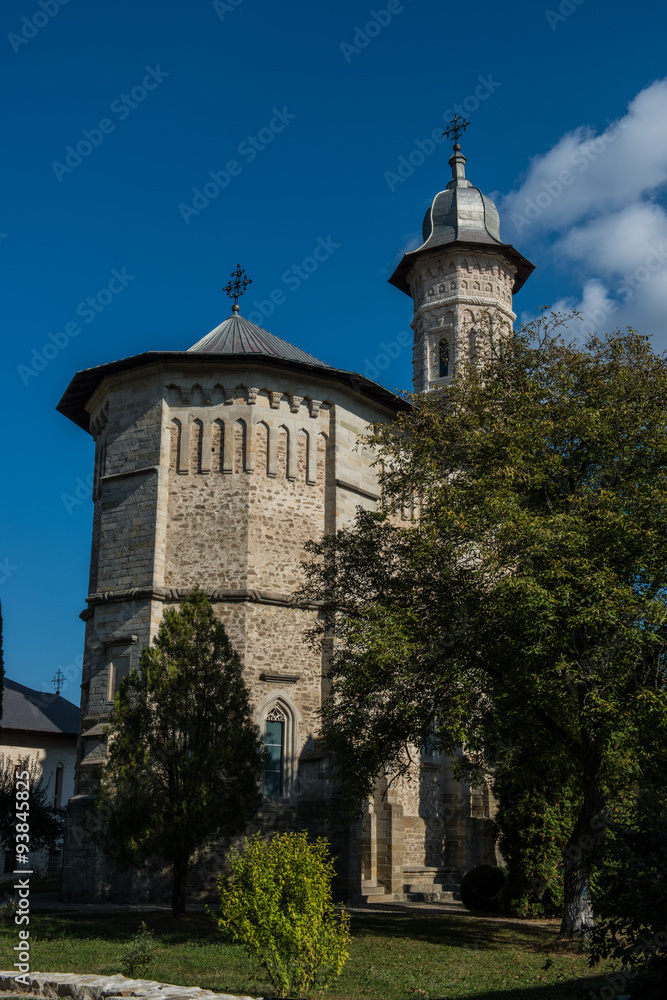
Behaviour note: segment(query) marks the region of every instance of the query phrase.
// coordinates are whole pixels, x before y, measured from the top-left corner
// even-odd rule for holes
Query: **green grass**
[[[586,956],[576,946],[559,940],[553,931],[541,926],[515,924],[498,919],[479,919],[430,913],[353,914],[350,958],[339,980],[325,995],[332,1000],[456,1000],[472,996],[484,1000],[564,1000],[578,996],[586,997],[603,982],[590,976]],[[134,936],[142,919],[155,930],[156,956],[144,976],[158,981],[259,997],[271,992],[262,970],[241,948],[222,936],[209,916],[200,913],[186,914],[177,922],[168,913],[140,914],[38,914],[31,917],[32,971],[114,974],[119,971],[122,946]],[[16,927],[0,926],[0,967],[11,968]]]

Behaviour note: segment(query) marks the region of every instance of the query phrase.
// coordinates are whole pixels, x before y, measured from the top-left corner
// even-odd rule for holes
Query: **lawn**
[[[332,1000],[460,1000],[471,996],[484,1000],[565,1000],[599,990],[603,980],[591,977],[586,955],[570,943],[559,941],[554,931],[543,926],[518,924],[500,920],[414,912],[352,914],[352,937],[349,960],[338,982],[325,994]],[[144,976],[158,981],[259,997],[271,992],[262,970],[241,948],[222,936],[211,919],[202,913],[186,914],[177,922],[168,913],[126,914],[35,914],[31,919],[32,971],[119,973],[121,948],[136,932],[142,919],[155,931],[156,956]],[[17,928],[5,925],[0,928],[0,968],[11,968]]]

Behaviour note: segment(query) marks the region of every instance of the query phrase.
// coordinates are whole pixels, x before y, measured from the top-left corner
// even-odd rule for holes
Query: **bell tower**
[[[466,157],[462,154],[458,138],[467,125],[456,117],[444,134],[456,139],[449,162],[453,176],[444,190],[437,194],[426,213],[423,224],[423,245],[405,254],[389,281],[414,300],[413,383],[415,392],[430,391],[451,379],[457,365],[476,357],[481,347],[482,329],[510,329],[516,317],[512,309],[512,297],[522,286],[535,267],[511,245],[503,243],[500,236],[498,212],[494,203],[465,177]]]

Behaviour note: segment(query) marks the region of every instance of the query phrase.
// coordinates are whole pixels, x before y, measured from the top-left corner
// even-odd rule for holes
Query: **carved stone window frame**
[[[283,793],[280,797],[272,797],[267,801],[282,801],[294,799],[297,793],[298,727],[301,721],[301,717],[289,694],[285,690],[273,691],[266,697],[256,715],[257,722],[263,739],[266,729],[266,723],[273,712],[279,712],[284,720],[284,756]]]

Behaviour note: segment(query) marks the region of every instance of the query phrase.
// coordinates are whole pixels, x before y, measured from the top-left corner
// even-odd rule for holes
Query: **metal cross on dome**
[[[252,283],[252,279],[248,278],[244,269],[241,269],[240,264],[237,264],[237,270],[231,273],[231,278],[235,280],[230,282],[223,289],[229,297],[234,299],[234,303],[232,309],[234,313],[239,312],[238,299],[245,291],[248,285]]]
[[[52,681],[53,686],[56,690],[56,695],[59,695],[63,685],[65,679],[59,667]]]
[[[447,128],[443,134],[449,138],[453,138],[455,143],[454,149],[461,149],[458,141],[460,136],[466,129],[470,123],[470,122],[459,117],[457,112],[454,117],[450,122]]]

